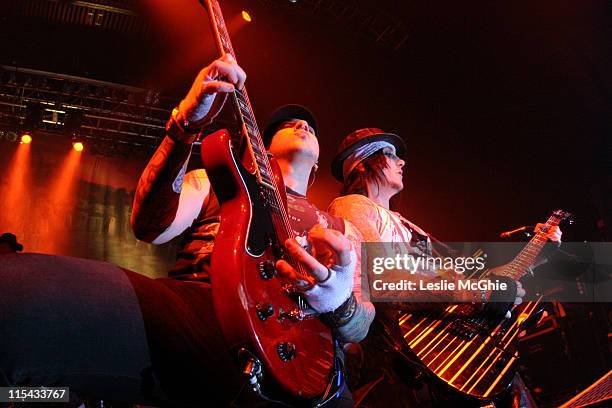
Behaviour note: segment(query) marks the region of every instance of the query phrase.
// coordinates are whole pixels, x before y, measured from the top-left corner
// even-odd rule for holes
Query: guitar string
[[[243,128],[253,163],[257,171],[259,165],[252,145],[254,141],[258,148],[259,152],[266,152],[257,123],[254,119],[254,116],[248,95],[245,87],[242,91],[235,89],[232,96],[234,104],[238,111],[240,120],[242,122]],[[230,40],[227,32],[219,5],[215,0],[210,2],[215,9],[212,14],[216,24],[213,23],[217,41],[217,46],[222,54],[229,53],[237,60]],[[282,227],[279,232],[283,235],[282,245],[287,238],[295,238],[289,219],[288,215],[275,181],[271,179],[273,188],[272,189],[277,209],[279,210],[282,223]],[[252,123],[255,135],[252,141],[244,119],[245,113],[240,109],[239,97],[244,97],[248,118]],[[310,276],[304,269],[301,264],[297,263],[290,254],[285,254],[286,257],[297,271],[298,275],[305,279]],[[263,153],[262,161],[268,175],[273,176],[274,174],[267,156]],[[262,178],[260,170],[259,177]]]
[[[471,357],[455,374],[449,381],[450,385],[460,374],[482,350],[485,344],[489,341],[491,337],[487,337],[485,341]],[[502,343],[497,346],[501,346],[501,350],[497,349],[502,354],[518,333],[519,327],[518,323],[520,323],[517,319],[516,324],[516,329],[517,333],[510,337],[508,341],[504,345],[503,341],[507,336],[510,332],[514,331],[514,323],[508,331],[502,340]],[[550,228],[552,226],[556,225],[560,222],[560,218],[556,212],[546,221],[546,227]],[[532,255],[534,258],[541,249],[540,241],[536,238],[538,238],[537,236],[533,238],[540,248],[537,248],[537,254],[530,253],[531,247],[521,252],[521,260],[526,257],[523,255],[527,254],[531,257]],[[410,343],[410,346],[415,346],[427,337],[430,334],[427,332],[422,336],[418,334],[414,337]],[[451,325],[447,325],[423,348],[420,350],[419,354],[426,350],[430,346],[432,342],[446,331]],[[447,364],[445,368],[437,375],[441,376],[453,363],[459,356],[456,356],[451,362]],[[489,354],[481,364],[480,368],[491,356],[495,354],[494,352]],[[445,349],[453,343],[456,338],[454,338],[448,342],[444,348]],[[432,350],[436,348],[439,343],[447,336],[445,335],[427,354],[429,354]],[[469,381],[474,377],[475,372],[461,388],[463,390]],[[448,359],[448,356],[438,367],[436,370],[443,366]],[[469,343],[473,343],[471,341],[463,348],[462,352],[469,349]],[[535,305],[528,314],[527,317],[531,315],[535,309]],[[434,362],[437,358],[437,354],[433,361],[428,362],[428,366]],[[488,394],[495,385],[494,383],[487,391]],[[431,328],[430,332],[434,330],[431,324],[426,327]],[[456,349],[455,347],[455,352],[463,343],[462,341]],[[497,382],[503,375],[503,373],[498,377]],[[495,333],[500,326],[499,326],[492,332]],[[524,259],[523,262],[519,262],[519,265],[524,264]],[[523,314],[525,313],[528,308],[525,308]],[[403,336],[407,338],[408,333]],[[536,304],[536,306],[539,302],[540,298]],[[509,365],[505,367],[508,369]],[[414,330],[417,327],[413,327]],[[427,356],[423,356],[424,359]],[[477,384],[474,384],[473,388]],[[451,355],[455,353],[453,352]]]

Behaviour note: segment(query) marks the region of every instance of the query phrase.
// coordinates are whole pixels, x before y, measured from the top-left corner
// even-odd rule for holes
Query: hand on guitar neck
[[[537,232],[541,232],[539,231],[545,232],[547,238],[551,241],[560,243],[561,241],[562,236],[562,232],[559,226],[552,226],[547,232],[543,229],[547,226],[543,223],[539,223],[535,226],[534,231]]]
[[[180,103],[178,109],[178,120],[188,128],[195,128],[211,121],[220,111],[225,101],[227,94],[238,89],[242,89],[246,80],[246,73],[237,63],[231,54],[226,54],[211,63],[200,71],[194,81],[187,95]]]

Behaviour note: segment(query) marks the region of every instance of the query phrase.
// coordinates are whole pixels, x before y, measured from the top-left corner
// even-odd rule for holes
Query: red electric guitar
[[[337,393],[339,373],[331,331],[317,318],[306,313],[307,305],[291,284],[278,277],[275,271],[275,262],[282,257],[287,259],[282,244],[288,237],[294,237],[287,212],[285,190],[279,167],[274,160],[269,158],[256,123],[246,89],[234,91],[231,95],[241,130],[241,147],[239,151],[233,148],[229,132],[222,130],[206,137],[202,144],[202,159],[213,189],[221,205],[220,226],[212,257],[212,294],[217,317],[228,345],[236,352],[244,373],[255,391],[265,398],[292,399],[302,402],[317,404]],[[219,53],[235,56],[217,0],[199,0],[207,9]],[[304,273],[294,262],[297,271]]]

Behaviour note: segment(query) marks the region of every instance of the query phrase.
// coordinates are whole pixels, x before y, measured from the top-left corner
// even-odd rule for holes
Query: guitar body
[[[515,339],[518,332],[518,324],[514,324],[510,321],[500,323],[493,330],[479,315],[473,316],[472,304],[449,305],[439,316],[429,314],[409,313],[403,315],[399,321],[401,333],[410,350],[411,357],[432,376],[436,377],[458,395],[472,399],[488,401],[493,400],[509,387],[514,377],[514,364],[518,358],[513,349],[505,345],[507,340]]]
[[[299,318],[301,308],[289,286],[275,274],[274,265],[282,254],[282,243],[278,241],[275,229],[275,211],[268,199],[269,191],[259,183],[247,160],[243,163],[232,149],[229,132],[222,130],[206,137],[202,144],[202,159],[213,189],[220,203],[220,225],[212,256],[212,292],[216,315],[230,349],[237,352],[241,364],[246,367],[250,363],[261,364],[263,375],[257,378],[265,387],[269,386],[281,394],[303,398],[314,398],[325,393],[334,364],[334,348],[331,332],[319,319],[312,317]],[[286,198],[278,164],[272,162],[278,191],[282,191],[285,206]]]
[[[399,320],[400,331],[409,350],[410,359],[415,360],[420,367],[424,367],[426,372],[448,386],[456,394],[469,399],[475,399],[488,402],[493,400],[509,387],[514,377],[514,366],[518,357],[515,346],[524,321],[536,312],[539,302],[529,302],[520,308],[514,307],[513,315],[517,318],[493,321],[482,312],[478,313],[471,302],[447,306],[443,312],[434,314],[406,313]],[[548,240],[547,232],[564,220],[570,218],[572,214],[556,209],[530,241],[510,263],[490,270],[488,273],[518,280],[526,273]]]

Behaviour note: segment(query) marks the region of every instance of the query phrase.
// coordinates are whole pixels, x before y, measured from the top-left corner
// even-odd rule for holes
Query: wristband
[[[320,316],[321,320],[329,326],[338,328],[343,326],[347,324],[355,314],[357,307],[357,300],[352,292],[347,300],[335,310],[331,312],[321,314]]]
[[[202,129],[191,128],[188,121],[179,119],[179,115],[180,111],[176,108],[174,108],[165,128],[166,134],[176,141],[182,142],[188,144],[192,144],[198,137]]]

